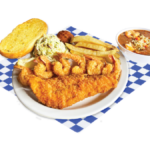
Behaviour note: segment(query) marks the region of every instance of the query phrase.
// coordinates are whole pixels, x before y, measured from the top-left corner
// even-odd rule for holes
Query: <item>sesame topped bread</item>
[[[33,18],[19,25],[14,29],[13,30],[10,34],[3,39],[0,44],[0,54],[8,58],[19,58],[27,54],[33,50],[35,42],[41,37],[45,34],[47,33],[47,28],[48,30],[47,24],[43,21],[39,19]]]

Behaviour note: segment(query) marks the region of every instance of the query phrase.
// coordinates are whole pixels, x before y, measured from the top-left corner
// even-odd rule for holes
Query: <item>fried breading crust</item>
[[[116,87],[119,81],[109,76],[97,75],[90,76],[88,75],[70,75],[68,76],[64,76],[57,78],[55,78],[44,80],[40,78],[35,76],[31,76],[29,80],[29,84],[31,89],[38,99],[39,102],[49,107],[55,108],[62,109],[82,100],[87,97],[92,96],[98,93],[104,93],[111,89]]]

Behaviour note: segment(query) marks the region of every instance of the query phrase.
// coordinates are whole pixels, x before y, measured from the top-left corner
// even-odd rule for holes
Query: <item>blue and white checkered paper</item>
[[[92,123],[96,120],[101,116],[103,115],[114,106],[120,102],[122,100],[128,95],[130,94],[136,89],[147,81],[150,77],[150,65],[148,64],[138,64],[130,60],[128,61],[129,69],[129,76],[127,84],[125,89],[118,99],[110,106],[106,108],[98,113],[84,118],[72,119],[56,119],[57,121],[66,126],[72,130],[76,132],[80,132],[81,131]],[[12,75],[13,67],[17,60],[18,59],[5,59],[0,62],[0,86],[7,90],[8,91],[14,94],[14,91],[12,85]],[[79,35],[88,35],[93,36],[89,34],[88,34],[73,27],[69,27],[63,30],[69,30],[74,36]],[[93,37],[98,39],[100,39],[96,37],[94,35]],[[106,42],[111,44],[110,42],[104,41]]]

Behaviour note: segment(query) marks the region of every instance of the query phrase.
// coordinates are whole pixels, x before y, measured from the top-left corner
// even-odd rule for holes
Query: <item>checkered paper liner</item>
[[[101,116],[103,115],[114,106],[120,102],[122,100],[128,95],[130,94],[136,89],[147,81],[150,77],[150,65],[148,64],[138,64],[130,60],[128,60],[129,70],[129,76],[128,81],[126,87],[123,92],[120,96],[113,104],[101,111],[96,114],[83,118],[73,119],[56,119],[57,121],[66,126],[72,130],[76,132],[80,132],[96,120]],[[17,60],[18,59],[5,59],[0,62],[0,86],[6,90],[14,94],[15,94],[13,89],[12,82],[12,75],[13,67]],[[73,35],[88,35],[93,36],[84,32],[79,30],[71,26],[63,30],[69,30]],[[96,37],[94,35],[93,37],[98,39],[100,39]],[[110,43],[111,44],[110,42],[105,41],[106,43]]]

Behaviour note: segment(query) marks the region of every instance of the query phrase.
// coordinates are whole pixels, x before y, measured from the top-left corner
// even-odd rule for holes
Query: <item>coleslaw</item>
[[[39,39],[37,41],[35,45],[34,51],[33,53],[35,56],[46,55],[48,59],[52,62],[53,61],[55,61],[55,58],[52,56],[58,55],[55,53],[59,52],[63,53],[67,53],[69,52],[67,48],[66,47],[63,42],[61,42],[59,38],[56,35],[50,34],[46,35],[45,35]]]

